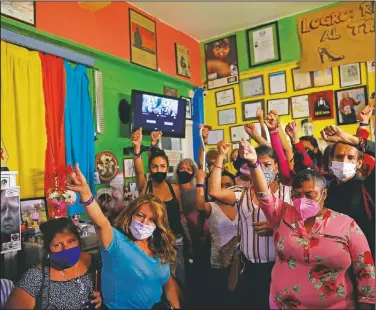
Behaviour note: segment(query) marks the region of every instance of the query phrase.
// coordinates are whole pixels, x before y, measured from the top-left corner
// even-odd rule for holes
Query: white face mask
[[[332,174],[337,178],[342,181],[351,178],[355,175],[357,169],[357,165],[358,164],[333,161],[332,162],[330,169],[329,169]]]
[[[136,240],[143,240],[148,238],[152,235],[156,228],[156,226],[154,225],[150,225],[144,224],[134,218],[133,217],[131,224],[130,229],[133,236]]]

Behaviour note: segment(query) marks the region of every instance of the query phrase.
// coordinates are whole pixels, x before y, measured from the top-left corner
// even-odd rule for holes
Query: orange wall
[[[77,2],[37,2],[36,7],[36,27],[41,30],[48,32],[52,34],[87,46],[118,57],[130,61],[129,32],[129,21],[128,10],[130,7],[138,11],[140,11],[128,3],[124,2],[113,2],[108,6],[96,12],[92,12],[79,6]],[[196,86],[201,84],[200,78],[201,74],[200,61],[200,49],[199,42],[185,34],[159,21],[150,15],[145,14],[156,22],[158,58],[158,66],[161,72],[189,81]],[[191,57],[191,79],[176,75],[175,52],[174,42],[184,45],[190,49]]]

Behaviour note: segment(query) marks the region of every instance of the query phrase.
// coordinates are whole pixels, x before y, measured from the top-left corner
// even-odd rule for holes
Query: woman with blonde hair
[[[180,308],[177,285],[171,274],[174,270],[177,262],[175,250],[173,246],[175,241],[174,236],[168,225],[167,213],[164,203],[152,194],[142,195],[120,213],[113,228],[103,213],[92,194],[84,176],[77,165],[67,179],[66,188],[79,193],[81,197],[80,201],[87,213],[90,219],[96,227],[96,231],[100,244],[102,259],[102,291],[104,305],[111,309],[151,309],[153,305],[160,303],[163,291],[168,301],[173,308]]]

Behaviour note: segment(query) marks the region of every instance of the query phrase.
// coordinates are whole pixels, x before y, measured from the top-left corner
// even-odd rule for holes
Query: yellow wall
[[[340,89],[339,72],[338,67],[332,68],[333,80],[333,85],[321,87],[317,87],[298,91],[293,91],[292,74],[291,69],[298,67],[297,62],[272,66],[262,69],[254,69],[240,73],[240,79],[249,78],[254,76],[263,75],[264,81],[264,87],[265,95],[254,97],[250,97],[246,99],[240,99],[240,93],[239,84],[228,87],[220,88],[207,91],[207,95],[204,97],[205,123],[212,126],[215,129],[224,129],[224,136],[225,140],[230,142],[230,127],[245,124],[242,120],[242,102],[251,100],[264,99],[265,103],[264,109],[267,110],[267,101],[271,99],[286,98],[293,96],[308,94],[320,91],[332,90],[334,91]],[[287,91],[286,93],[271,95],[269,93],[269,73],[277,72],[286,70]],[[217,108],[215,98],[215,92],[234,86],[235,100],[235,104],[229,105],[223,107]],[[236,107],[237,120],[237,124],[218,126],[218,110],[223,110]],[[368,85],[368,98],[375,89],[375,72],[371,73],[367,72],[367,67],[366,63],[361,63],[362,85]],[[318,121],[314,121],[314,136],[320,139],[320,132],[325,126],[337,124],[336,113],[337,108],[336,105],[335,97],[333,94],[333,101],[334,111],[332,119]],[[342,129],[350,133],[355,134],[358,124],[341,125]],[[290,115],[280,117],[280,122],[284,128],[288,122],[293,121],[291,114],[291,104],[290,107]],[[300,129],[300,121],[303,119],[296,119]],[[209,150],[215,146],[209,146]],[[229,167],[233,172],[232,167]]]

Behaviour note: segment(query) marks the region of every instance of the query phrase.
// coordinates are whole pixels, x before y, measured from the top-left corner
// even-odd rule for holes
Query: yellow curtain
[[[17,183],[20,187],[21,191],[21,198],[41,197],[44,196],[44,173],[46,142],[45,107],[43,89],[41,61],[38,52],[33,52],[21,47],[1,41],[1,137],[7,150],[9,157],[7,165],[10,171],[18,171],[18,176]]]

